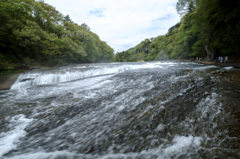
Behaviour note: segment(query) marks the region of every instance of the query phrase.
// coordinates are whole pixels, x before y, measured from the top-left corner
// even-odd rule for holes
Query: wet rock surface
[[[1,118],[0,145],[4,145],[4,151],[0,150],[2,157],[6,158],[84,158],[88,159],[97,158],[121,159],[126,158],[132,159],[137,158],[143,159],[148,158],[225,158],[240,158],[239,113],[240,71],[232,68],[227,69],[214,66],[207,66],[191,63],[134,63],[128,64],[84,65],[62,68],[55,70],[42,72],[38,71],[28,73],[19,77],[12,90],[0,91]],[[13,133],[17,137],[7,143],[1,142],[10,138]],[[31,78],[32,80],[21,80]]]
[[[15,82],[20,74],[12,74],[10,75],[4,75],[0,76],[0,90],[4,90],[12,88],[11,87]]]

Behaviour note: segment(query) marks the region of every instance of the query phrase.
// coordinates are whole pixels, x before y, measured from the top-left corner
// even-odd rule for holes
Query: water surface
[[[148,158],[155,159],[184,158],[240,158],[240,70],[234,69],[230,67],[224,68],[213,66],[207,66],[193,63],[155,62],[148,63],[119,63],[74,65],[51,70],[42,71],[38,70],[22,74],[9,91],[0,91],[0,158],[13,159],[77,159],[81,158],[90,159],[94,158],[105,159],[144,159]]]

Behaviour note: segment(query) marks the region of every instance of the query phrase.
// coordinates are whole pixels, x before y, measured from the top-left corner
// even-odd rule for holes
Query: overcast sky
[[[72,20],[80,25],[83,23],[85,23],[90,27],[91,31],[99,35],[100,39],[104,41],[109,45],[117,52],[123,51],[133,47],[145,39],[162,35],[166,34],[169,28],[179,22],[180,18],[176,11],[175,7],[178,0],[44,0],[44,2],[49,4],[55,7],[59,11],[65,15],[69,15]]]

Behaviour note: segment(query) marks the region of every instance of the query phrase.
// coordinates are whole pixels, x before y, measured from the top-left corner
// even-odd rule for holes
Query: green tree
[[[38,60],[40,60],[39,50],[41,50],[41,48],[39,48],[39,44],[41,43],[41,37],[44,37],[42,36],[47,35],[40,27],[37,23],[34,22],[27,19],[25,27],[21,29],[15,29],[13,30],[13,34],[16,38],[17,42],[16,40],[15,42],[19,49],[21,49],[21,55],[19,52],[19,56],[22,58],[27,57],[35,58]]]
[[[73,23],[73,22],[70,17],[71,16],[67,15],[64,17],[64,20],[68,22]]]
[[[0,0],[0,56],[9,63],[18,64],[24,63],[24,61],[35,61],[40,64],[45,65],[53,65],[71,63],[89,62],[108,61],[114,60],[113,49],[104,42],[95,34],[91,32],[89,27],[84,22],[81,26],[74,23],[68,15],[64,17],[63,15],[52,6],[41,1],[29,0]],[[1,68],[6,66],[5,62],[0,61]]]
[[[196,0],[180,0],[177,2],[176,9],[179,15],[180,14],[182,16],[187,13],[190,13],[194,11],[195,9],[196,4]]]
[[[81,24],[81,27],[85,28],[86,30],[90,31],[90,27],[85,23]]]

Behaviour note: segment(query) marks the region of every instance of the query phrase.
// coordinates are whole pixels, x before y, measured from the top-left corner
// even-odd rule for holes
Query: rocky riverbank
[[[232,59],[228,61],[230,62],[221,62],[217,61],[211,62],[205,61],[189,60],[179,60],[182,62],[193,62],[206,65],[213,65],[223,67],[229,67],[240,68],[240,58],[235,58],[237,59]]]
[[[240,63],[228,63],[214,62],[199,61],[196,61],[196,63],[198,63],[208,65],[214,65],[222,67],[229,67],[240,68]]]
[[[0,77],[0,90],[4,90],[12,88],[11,87],[17,79],[18,77],[21,73],[16,73],[12,74],[2,75]]]
[[[214,65],[222,67],[229,67],[240,68],[240,63],[228,63],[214,62],[199,61],[196,62],[198,63],[208,65]]]

